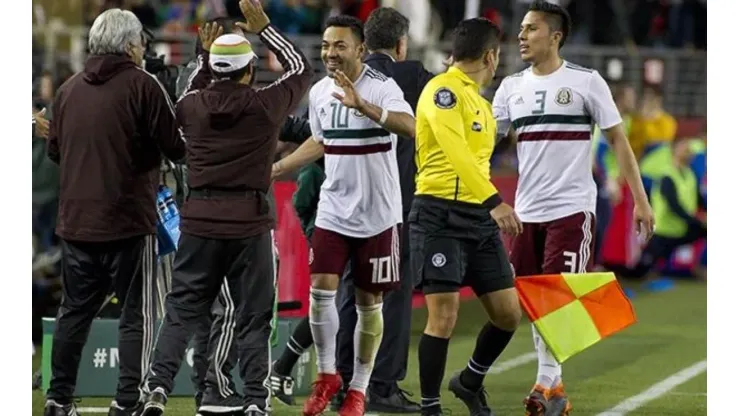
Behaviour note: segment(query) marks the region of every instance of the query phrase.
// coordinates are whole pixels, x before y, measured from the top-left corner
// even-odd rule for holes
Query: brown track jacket
[[[49,157],[60,165],[60,195],[57,234],[64,239],[78,241],[111,241],[135,236],[156,233],[156,195],[162,153],[170,159],[177,160],[185,156],[185,144],[179,132],[173,105],[160,83],[124,55],[94,55],[87,59],[84,70],[71,78],[59,90],[54,101],[47,150]]]
[[[293,111],[309,88],[313,73],[310,63],[297,46],[271,24],[259,33],[260,39],[275,55],[287,72],[271,85],[259,89],[227,80],[211,82],[207,53],[199,56],[197,68],[190,85],[177,104],[177,117],[183,128],[187,149],[188,186],[192,194],[187,198],[181,210],[181,232],[203,237],[223,239],[252,237],[274,228],[275,217],[270,214],[266,197],[270,184],[271,167],[275,156],[278,135],[289,114]],[[197,192],[206,190],[220,192],[207,197],[197,196]]]

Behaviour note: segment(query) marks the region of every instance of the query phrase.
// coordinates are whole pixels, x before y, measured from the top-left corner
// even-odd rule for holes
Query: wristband
[[[388,111],[384,108],[383,107],[379,123],[380,125],[384,125],[387,120],[388,116]]]

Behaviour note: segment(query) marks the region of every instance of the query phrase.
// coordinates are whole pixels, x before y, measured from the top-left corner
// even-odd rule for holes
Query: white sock
[[[538,370],[536,383],[546,388],[553,388],[560,382],[562,374],[562,368],[550,351],[533,323],[532,326],[532,330],[534,343],[538,358]]]
[[[353,377],[349,385],[349,389],[355,390],[365,394],[369,384],[374,365],[377,352],[382,341],[384,321],[383,323],[382,303],[370,306],[364,306],[356,305],[358,318],[354,334],[354,341],[355,359]]]
[[[318,373],[325,374],[336,374],[336,338],[339,326],[339,318],[337,308],[335,302],[336,291],[323,290],[310,288],[310,298],[309,321],[312,334],[317,355],[317,361]]]

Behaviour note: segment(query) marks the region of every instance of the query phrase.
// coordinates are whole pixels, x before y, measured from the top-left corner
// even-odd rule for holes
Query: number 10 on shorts
[[[399,281],[398,275],[394,269],[391,260],[391,256],[371,258],[369,260],[373,267],[372,276],[372,284],[384,284]]]

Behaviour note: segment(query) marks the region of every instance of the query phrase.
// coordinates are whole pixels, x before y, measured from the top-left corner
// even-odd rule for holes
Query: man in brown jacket
[[[111,8],[98,16],[90,29],[88,42],[90,53],[83,71],[70,79],[60,88],[52,107],[53,116],[48,139],[48,156],[60,165],[60,188],[57,233],[62,239],[63,261],[63,296],[53,340],[52,373],[44,416],[73,416],[77,414],[72,400],[82,351],[93,319],[110,291],[114,290],[122,305],[119,329],[119,385],[109,415],[131,416],[138,406],[154,338],[154,301],[153,290],[156,260],[156,195],[162,154],[175,161],[185,156],[185,144],[179,131],[172,104],[160,83],[141,68],[144,49],[141,24],[133,13]]]
[[[165,300],[166,313],[159,335],[147,386],[151,392],[145,405],[143,416],[157,416],[162,414],[176,374],[182,362],[188,342],[203,316],[209,313],[225,278],[229,286],[223,291],[225,307],[235,309],[235,321],[226,324],[235,327],[239,358],[240,376],[244,383],[244,398],[233,392],[207,390],[199,409],[201,413],[238,413],[250,416],[263,415],[271,411],[269,381],[270,338],[276,275],[270,230],[274,227],[274,217],[270,212],[266,196],[270,186],[271,167],[275,156],[278,134],[286,119],[308,90],[313,74],[310,64],[299,48],[272,26],[257,0],[242,0],[239,4],[247,23],[237,23],[245,31],[258,34],[262,42],[277,56],[286,73],[274,83],[260,90],[251,87],[255,74],[255,53],[246,37],[231,33],[217,37],[223,30],[205,26],[200,34],[204,50],[188,91],[177,102],[177,115],[188,141],[188,194],[181,212],[181,236],[174,261],[172,290]],[[228,352],[233,338],[221,347]]]

